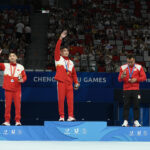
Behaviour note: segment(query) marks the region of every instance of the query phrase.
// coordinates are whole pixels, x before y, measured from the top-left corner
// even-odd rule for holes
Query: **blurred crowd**
[[[144,67],[145,71],[150,72],[150,53],[149,55],[150,47],[150,1],[144,0],[104,0],[74,0],[73,3],[72,8],[68,9],[56,8],[50,8],[49,20],[48,41],[48,59],[46,68],[51,70],[55,70],[54,59],[54,51],[56,43],[61,32],[65,29],[67,29],[69,34],[67,38],[62,42],[69,47],[71,60],[73,60],[77,71],[86,71],[109,72],[119,72],[119,66],[126,63],[126,53],[134,53],[136,56],[136,61]]]
[[[29,11],[25,9],[21,10],[18,10],[12,9],[10,10],[1,10],[0,13],[0,46],[3,50],[2,54],[0,58],[0,61],[5,62],[9,61],[8,60],[8,55],[10,52],[14,52],[17,54],[19,63],[23,63],[24,61],[25,56],[27,47],[28,47],[31,42],[31,34],[30,19],[30,15]]]

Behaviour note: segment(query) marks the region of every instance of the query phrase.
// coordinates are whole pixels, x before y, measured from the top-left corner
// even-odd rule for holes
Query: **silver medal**
[[[14,81],[14,79],[11,79],[12,84]]]

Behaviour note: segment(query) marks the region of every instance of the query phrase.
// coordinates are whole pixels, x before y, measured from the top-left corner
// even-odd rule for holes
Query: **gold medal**
[[[69,75],[69,72],[66,73]]]

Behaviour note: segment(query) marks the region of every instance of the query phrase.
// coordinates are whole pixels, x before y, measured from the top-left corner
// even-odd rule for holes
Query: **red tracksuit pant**
[[[67,98],[68,112],[68,116],[74,117],[73,108],[73,88],[72,84],[69,84],[65,82],[59,82],[59,80],[57,86],[58,90],[58,101],[59,113],[60,117],[64,117],[64,106],[65,98]]]
[[[12,101],[14,101],[15,109],[15,121],[18,122],[20,121],[21,117],[21,92],[20,90],[15,92],[13,91],[11,91],[5,90],[5,121],[9,122],[10,120],[11,114],[10,116],[11,111],[11,107]]]

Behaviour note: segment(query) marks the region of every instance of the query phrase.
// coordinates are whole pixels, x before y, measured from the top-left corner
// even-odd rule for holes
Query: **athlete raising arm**
[[[57,42],[55,50],[55,59],[56,71],[55,80],[57,80],[58,97],[58,101],[59,113],[60,117],[59,121],[64,121],[65,114],[64,113],[64,105],[65,97],[67,98],[68,110],[68,117],[67,121],[75,121],[73,109],[73,81],[74,83],[74,89],[76,90],[78,89],[80,85],[78,81],[77,76],[75,69],[74,64],[69,58],[69,49],[66,47],[62,47],[61,49],[61,44],[63,39],[67,36],[67,32],[66,30],[62,32],[58,41]]]

